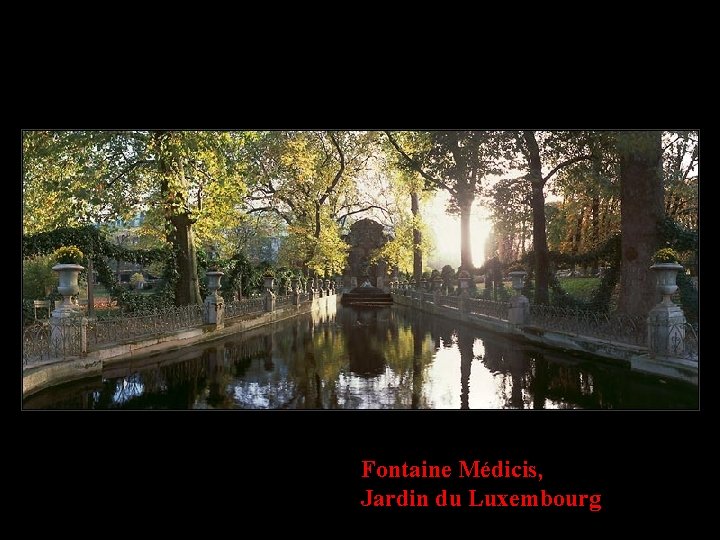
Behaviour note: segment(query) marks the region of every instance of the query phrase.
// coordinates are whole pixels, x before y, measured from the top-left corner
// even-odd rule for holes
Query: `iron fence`
[[[96,346],[111,343],[116,343],[134,339],[143,338],[202,325],[203,321],[204,306],[196,305],[172,307],[109,319],[101,320],[88,320],[87,331],[88,346]]]
[[[278,307],[289,305],[293,303],[293,295],[278,295],[275,300],[275,306]]]
[[[698,348],[699,342],[699,325],[686,322],[684,325],[684,343],[683,341],[684,351],[675,350],[675,355],[680,356],[693,361],[698,362],[699,356],[698,357],[699,352]],[[670,336],[674,333],[671,328]]]
[[[243,315],[264,312],[265,308],[265,298],[262,296],[250,298],[225,303],[225,318],[234,318]]]
[[[642,346],[647,346],[647,318],[643,316],[630,316],[617,313],[609,314],[576,309],[532,304],[530,308],[530,317],[527,323],[547,329],[611,340],[623,343]]]
[[[468,313],[480,314],[494,317],[499,319],[506,320],[508,319],[510,304],[506,302],[501,302],[477,298],[466,298],[464,301],[464,310]]]
[[[46,322],[35,323],[23,329],[22,365],[26,367],[53,361],[63,360],[68,357],[77,356],[82,353],[82,335],[84,330],[82,324],[82,317],[73,317],[64,320],[64,324],[54,329]]]
[[[439,305],[459,309],[460,305],[459,298],[458,296],[450,296],[444,295],[439,297]]]

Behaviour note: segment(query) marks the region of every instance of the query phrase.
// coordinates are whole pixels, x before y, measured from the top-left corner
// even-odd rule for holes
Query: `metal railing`
[[[684,331],[683,350],[679,351],[679,343],[676,343],[676,347],[674,351],[674,356],[678,356],[697,362],[699,358],[699,352],[698,348],[699,342],[699,325],[686,322],[684,325]],[[670,331],[671,337],[674,333],[674,326]]]
[[[88,346],[96,346],[111,343],[115,343],[162,334],[202,325],[203,321],[204,306],[196,305],[173,307],[103,320],[89,320],[87,327]]]
[[[499,319],[506,320],[508,319],[510,304],[506,302],[500,302],[477,298],[464,298],[465,311],[468,313],[480,314],[495,317]]]
[[[65,320],[63,326],[54,330],[47,322],[36,323],[23,328],[23,339],[22,362],[23,366],[27,367],[52,361],[64,360],[69,357],[81,355],[82,351],[82,336],[83,330],[81,317],[72,317]]]
[[[225,318],[232,318],[244,315],[264,312],[265,308],[265,297],[262,296],[256,297],[229,302],[225,303]]]
[[[647,345],[647,316],[630,316],[616,313],[610,314],[575,309],[533,304],[530,308],[529,324],[552,330],[560,331],[573,334],[612,340],[623,343],[643,346]]]
[[[459,298],[458,296],[450,296],[440,295],[439,298],[439,305],[459,309],[460,305]]]
[[[275,306],[278,307],[289,305],[294,303],[293,302],[294,295],[290,294],[292,295],[278,295],[275,300]]]

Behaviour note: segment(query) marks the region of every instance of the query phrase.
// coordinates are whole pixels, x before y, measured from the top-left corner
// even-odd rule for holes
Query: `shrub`
[[[137,288],[138,284],[143,283],[145,282],[144,277],[141,273],[137,272],[133,274],[132,274],[130,278],[130,283],[132,284],[133,288]]]
[[[55,260],[52,256],[44,255],[39,255],[23,260],[23,297],[30,299],[42,299],[47,297],[57,285],[58,279],[57,273],[52,270]]]
[[[677,252],[671,248],[662,248],[655,252],[652,258],[653,263],[679,263],[679,256]]]
[[[81,264],[83,260],[84,255],[78,247],[74,245],[64,246],[57,249],[53,254],[53,259],[60,264]]]

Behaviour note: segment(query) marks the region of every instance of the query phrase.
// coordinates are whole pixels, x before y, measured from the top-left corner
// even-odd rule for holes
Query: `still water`
[[[24,400],[24,408],[61,409],[432,409],[698,409],[698,387],[632,373],[628,369],[555,351],[526,347],[488,332],[398,306],[364,309],[338,306],[216,341],[105,368],[102,377],[50,389]]]

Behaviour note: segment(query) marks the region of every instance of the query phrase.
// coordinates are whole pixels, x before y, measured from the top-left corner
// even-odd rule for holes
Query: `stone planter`
[[[274,284],[274,277],[272,276],[263,276],[264,284],[265,289],[269,291],[273,290]]]
[[[676,283],[677,273],[683,269],[682,265],[675,263],[656,263],[649,268],[656,274],[656,284],[658,292],[662,295],[662,304],[667,305],[672,305],[671,296],[677,291],[678,287]]]
[[[508,273],[512,281],[512,287],[516,292],[519,295],[524,286],[524,279],[528,272],[522,271],[513,271]]]
[[[223,275],[224,277],[224,272],[218,271],[207,271],[206,275],[208,279],[208,290],[211,295],[216,294],[216,292],[221,286],[221,279]]]
[[[56,311],[66,313],[72,313],[73,307],[71,297],[79,293],[78,277],[80,272],[85,267],[75,264],[58,264],[52,267],[52,270],[58,273],[59,279],[58,291],[63,297],[63,301]]]
[[[224,300],[217,292],[220,287],[220,282],[224,273],[220,271],[207,271],[206,275],[208,279],[208,289],[209,293],[204,302],[205,309],[204,320],[204,324],[214,325],[216,329],[224,327]]]
[[[648,346],[651,357],[660,358],[672,357],[681,359],[685,353],[684,343],[685,339],[685,325],[686,321],[682,308],[672,302],[671,297],[678,289],[676,282],[677,272],[684,268],[678,263],[656,263],[649,268],[656,274],[656,284],[658,292],[662,295],[662,301],[651,310],[648,316]]]

